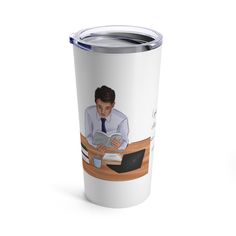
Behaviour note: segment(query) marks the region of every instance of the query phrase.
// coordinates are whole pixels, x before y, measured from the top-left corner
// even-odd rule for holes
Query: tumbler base
[[[87,199],[91,202],[101,206],[113,208],[121,208],[133,206],[141,203],[146,200],[150,193],[151,178],[151,174],[149,173],[146,175],[136,179],[127,181],[109,181],[96,178],[90,175],[84,171],[85,193]]]

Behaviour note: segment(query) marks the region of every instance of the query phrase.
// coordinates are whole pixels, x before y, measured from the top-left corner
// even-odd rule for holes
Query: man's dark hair
[[[106,86],[102,86],[101,88],[97,88],[95,92],[95,104],[97,99],[101,99],[104,102],[114,103],[115,99],[115,91],[110,88]]]

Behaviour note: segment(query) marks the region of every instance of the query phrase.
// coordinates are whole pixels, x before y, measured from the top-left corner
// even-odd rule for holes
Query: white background
[[[236,18],[234,1],[187,0],[137,1],[113,1],[109,0],[91,1],[23,1],[1,1],[0,10],[0,138],[0,235],[88,235],[172,235],[236,235],[236,75],[235,63],[236,53]],[[152,194],[143,204],[126,209],[109,209],[93,205],[85,200],[83,193],[83,180],[80,151],[79,128],[72,46],[68,41],[69,34],[82,28],[110,24],[121,24],[138,25],[155,29],[161,32],[164,38],[158,102],[156,152],[153,169]]]

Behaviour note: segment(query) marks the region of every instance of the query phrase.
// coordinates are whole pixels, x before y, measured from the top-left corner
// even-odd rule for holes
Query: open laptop
[[[121,165],[107,165],[108,167],[118,173],[128,172],[131,171],[135,170],[139,168],[141,168],[142,162],[144,157],[145,149],[138,151],[133,153],[127,154],[124,155],[122,159]]]

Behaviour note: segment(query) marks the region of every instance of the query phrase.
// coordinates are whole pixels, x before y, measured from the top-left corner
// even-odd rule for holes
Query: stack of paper
[[[90,161],[89,160],[87,148],[81,143],[81,147],[82,157],[85,162],[89,164]]]
[[[104,157],[103,155],[103,160],[108,161],[114,161],[121,162],[122,160],[122,158],[120,154],[114,153],[105,153]]]

